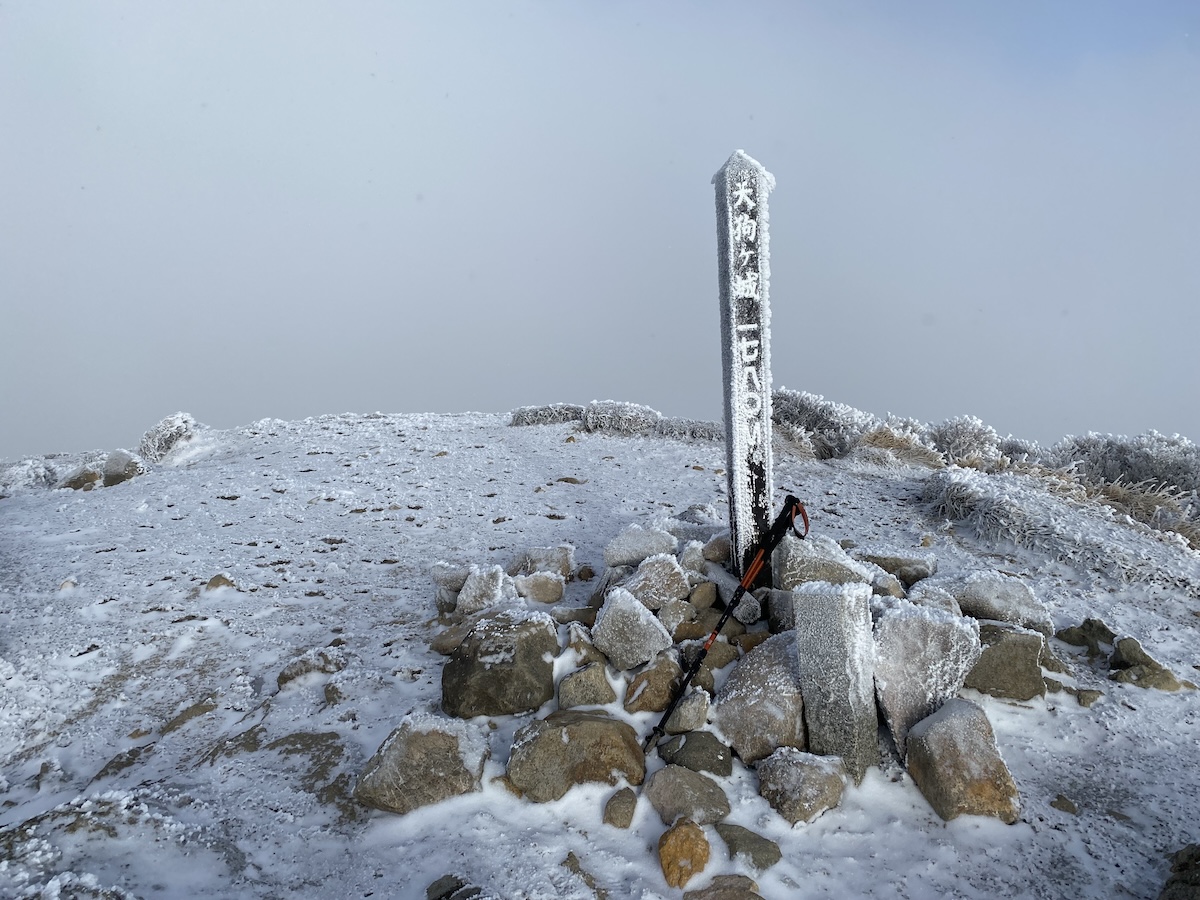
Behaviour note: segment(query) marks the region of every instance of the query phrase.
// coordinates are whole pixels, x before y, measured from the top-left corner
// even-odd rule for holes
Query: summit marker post
[[[774,177],[754,159],[738,149],[714,176],[718,233],[718,257],[728,489],[732,561],[736,575],[744,576],[752,549],[771,524],[772,507],[771,379],[769,344],[770,309],[769,304],[768,194],[775,186]],[[762,583],[769,583],[771,574],[767,565]]]

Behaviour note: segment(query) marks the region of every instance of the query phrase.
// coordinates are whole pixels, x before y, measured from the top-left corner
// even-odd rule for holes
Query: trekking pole
[[[753,586],[768,559],[790,528],[802,539],[808,534],[809,520],[805,506],[795,496],[787,495],[783,509],[765,534],[760,539],[758,547],[739,584],[717,624],[686,672],[682,682],[659,722],[647,737],[642,747],[644,754],[656,740],[664,736],[666,724],[681,701],[686,691],[720,632],[735,611],[745,593]],[[796,528],[795,520],[798,513],[804,524],[803,534]]]

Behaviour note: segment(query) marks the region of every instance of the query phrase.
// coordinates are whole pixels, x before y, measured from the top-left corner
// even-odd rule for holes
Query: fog
[[[973,413],[1002,433],[1049,443],[1069,433],[1165,431],[1200,439],[1200,251],[1200,4],[1180,3],[703,2],[165,3],[28,3],[0,4],[0,460],[55,451],[131,447],[161,417],[182,409],[214,428],[337,412],[503,411],[526,404],[614,399],[645,403],[669,415],[715,420],[722,416],[713,173],[740,147],[770,169],[774,383],[867,409],[931,421]]]

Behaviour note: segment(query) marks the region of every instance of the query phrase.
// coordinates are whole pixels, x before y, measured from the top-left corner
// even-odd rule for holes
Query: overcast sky
[[[933,421],[973,413],[1003,433],[1050,443],[1068,433],[1200,432],[1200,2],[599,2],[60,2],[0,1],[0,457],[136,445],[143,431],[179,409],[216,428],[339,412],[505,411],[520,405],[614,399],[641,402],[670,415],[716,420],[722,416],[713,173],[740,147],[776,175],[771,202],[773,382],[873,411]]]

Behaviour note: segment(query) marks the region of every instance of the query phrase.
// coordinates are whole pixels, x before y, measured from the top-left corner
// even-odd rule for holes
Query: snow
[[[424,898],[427,885],[453,871],[494,898],[593,898],[596,894],[562,863],[571,852],[610,898],[672,897],[651,850],[664,828],[643,800],[628,831],[601,822],[609,785],[585,785],[548,804],[525,803],[500,784],[514,732],[532,716],[499,718],[476,733],[488,750],[481,790],[400,817],[364,809],[343,796],[379,745],[408,714],[437,717],[443,659],[427,647],[439,630],[431,565],[445,559],[455,567],[507,565],[529,548],[574,544],[578,561],[600,571],[606,543],[631,523],[645,527],[699,504],[727,513],[721,443],[579,432],[573,422],[509,428],[506,415],[370,415],[259,422],[229,431],[203,430],[129,482],[85,492],[48,489],[36,463],[0,479],[0,649],[0,897],[113,896]],[[758,794],[754,771],[737,761],[722,785],[731,800],[730,820],[779,843],[784,859],[761,874],[728,857],[711,827],[712,859],[690,890],[719,874],[750,873],[766,897],[1156,897],[1168,872],[1167,854],[1200,838],[1200,693],[1149,691],[1112,682],[1079,651],[1056,644],[1081,686],[1106,693],[1090,710],[1063,692],[1020,704],[977,695],[1021,794],[1022,820],[1012,826],[970,816],[942,823],[893,759],[847,790],[840,806],[809,825],[789,826]],[[788,489],[808,504],[814,534],[937,555],[940,576],[1001,569],[1029,583],[1059,629],[1095,615],[1184,678],[1196,679],[1198,554],[1098,504],[1050,490],[1039,478],[951,469],[970,502],[962,519],[941,503],[951,483],[928,470],[883,468],[849,460],[800,460],[780,450],[775,458],[776,508]],[[346,667],[334,673],[313,672],[277,691],[276,678],[292,660],[335,643]],[[1024,516],[1019,530],[972,514],[983,499],[1001,497]],[[563,603],[584,606],[597,582],[572,581]],[[86,456],[80,454],[42,462],[62,476]],[[1049,806],[1061,792],[1078,804],[1078,816]],[[201,590],[223,571],[237,588]]]

